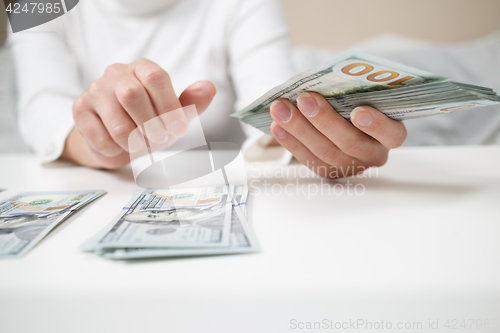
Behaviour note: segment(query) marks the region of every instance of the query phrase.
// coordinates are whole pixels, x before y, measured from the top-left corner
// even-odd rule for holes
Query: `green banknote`
[[[34,247],[38,243],[57,225],[79,209],[105,194],[105,191],[96,190],[96,191],[43,192],[30,192],[22,193],[8,199],[0,201],[0,258],[21,257]]]
[[[211,187],[178,189],[174,191],[168,190],[146,190],[136,194],[115,220],[101,232],[82,245],[81,250],[93,252],[105,258],[119,260],[187,256],[196,256],[247,253],[259,251],[259,247],[252,229],[247,220],[246,212],[242,209],[245,205],[248,194],[248,185],[237,185],[231,186],[221,185]],[[232,192],[232,203],[227,200]],[[142,217],[137,219],[134,215]]]
[[[316,92],[324,96],[336,111],[349,120],[351,111],[358,106],[367,105],[375,107],[391,118],[401,120],[416,118],[495,104],[500,102],[499,96],[492,90],[488,88],[450,81],[444,77],[353,50],[343,54],[322,65],[295,76],[283,84],[272,89],[247,107],[232,115],[249,124],[269,134],[269,128],[272,121],[270,114],[270,107],[273,102],[282,98],[290,100],[294,104],[301,93],[308,91]]]

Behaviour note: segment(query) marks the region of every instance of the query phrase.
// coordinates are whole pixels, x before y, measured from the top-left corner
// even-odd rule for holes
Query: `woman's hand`
[[[293,154],[295,158],[322,177],[329,178],[336,178],[358,174],[370,167],[384,165],[388,158],[389,150],[400,146],[405,141],[407,133],[404,123],[390,119],[380,112],[372,107],[359,107],[352,111],[351,116],[352,124],[335,111],[329,103],[318,93],[303,93],[297,100],[298,108],[293,105],[290,101],[282,99],[274,102],[271,106],[271,115],[274,121],[271,126],[272,134],[279,143]]]
[[[161,144],[183,135],[188,127],[189,119],[176,112],[175,117],[169,117],[169,123],[165,123],[162,119],[156,117],[185,106],[196,104],[198,114],[204,112],[211,102],[216,92],[214,85],[208,81],[200,81],[187,88],[178,99],[175,93],[168,73],[155,63],[145,59],[139,59],[131,64],[113,64],[107,68],[104,75],[90,85],[87,91],[76,100],[73,106],[73,112],[75,127],[68,137],[62,157],[87,166],[112,169],[125,165],[130,162],[129,151],[129,136],[133,130],[148,122],[147,138],[155,143]]]

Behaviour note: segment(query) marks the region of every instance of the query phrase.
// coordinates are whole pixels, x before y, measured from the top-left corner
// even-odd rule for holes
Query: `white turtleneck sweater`
[[[20,130],[25,140],[34,152],[45,162],[56,160],[62,152],[65,140],[74,125],[72,114],[72,104],[77,97],[84,93],[90,83],[102,76],[106,67],[114,63],[130,63],[142,56],[157,63],[170,74],[175,91],[178,95],[189,85],[199,80],[211,80],[217,86],[218,92],[211,106],[200,118],[207,141],[226,141],[241,144],[245,136],[237,120],[228,116],[233,112],[244,107],[271,88],[285,81],[293,74],[286,34],[287,30],[278,0],[84,0],[65,15],[45,24],[22,33],[11,34],[9,38],[16,66],[19,103]]]

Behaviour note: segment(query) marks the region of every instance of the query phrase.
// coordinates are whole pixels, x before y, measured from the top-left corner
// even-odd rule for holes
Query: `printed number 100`
[[[374,69],[374,66],[364,63],[353,63],[342,68],[341,71],[345,74],[352,76],[356,76],[367,75],[366,80],[373,82],[387,82],[395,79],[399,77],[399,73],[392,71],[386,70],[373,73]],[[388,83],[388,85],[404,85],[403,82],[414,78],[413,76],[407,76]],[[357,72],[353,72],[353,69],[358,69],[356,68],[361,68],[361,70]]]

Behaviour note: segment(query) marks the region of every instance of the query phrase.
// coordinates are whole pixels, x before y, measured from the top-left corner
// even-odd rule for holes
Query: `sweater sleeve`
[[[24,140],[42,162],[50,162],[59,158],[62,153],[66,138],[74,126],[72,114],[72,106],[74,101],[83,91],[75,58],[71,55],[66,40],[66,32],[63,26],[64,17],[61,17],[42,25],[17,34],[10,33],[8,41],[12,51],[15,67],[18,98],[19,127]]]
[[[235,108],[239,110],[245,107],[267,91],[289,79],[293,74],[291,55],[288,39],[288,32],[280,3],[276,0],[239,0],[234,7],[234,12],[230,18],[228,37],[228,46],[230,71],[237,97]],[[249,125],[241,124],[248,138],[243,147],[245,157],[251,161],[264,161],[288,162],[292,155],[282,147],[266,148],[271,138]]]

